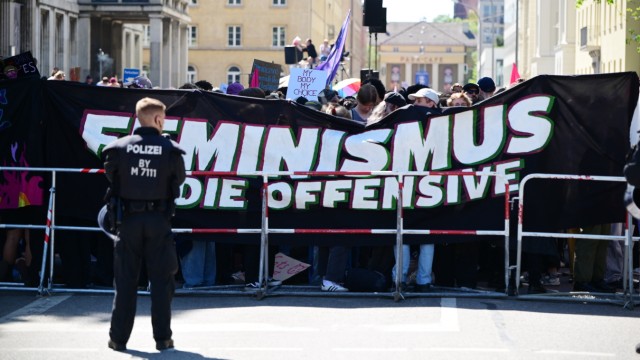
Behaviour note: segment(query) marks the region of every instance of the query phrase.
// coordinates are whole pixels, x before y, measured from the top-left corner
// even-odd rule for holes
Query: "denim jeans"
[[[185,280],[184,287],[189,288],[200,286],[210,286],[215,285],[216,273],[216,265],[215,242],[209,241],[193,241],[193,245],[191,250],[181,258],[181,267],[184,280]]]
[[[431,284],[432,282],[432,269],[434,254],[434,244],[422,244],[420,247],[420,252],[418,260],[418,270],[416,279],[416,283],[420,285]],[[402,282],[407,282],[407,278],[410,262],[410,245],[403,245],[403,257]],[[397,264],[392,271],[392,279],[395,283]],[[394,250],[394,255],[396,255]]]

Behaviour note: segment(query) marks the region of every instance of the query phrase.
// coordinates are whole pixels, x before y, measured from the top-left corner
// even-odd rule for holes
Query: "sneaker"
[[[174,348],[174,343],[172,339],[167,339],[169,340],[157,341],[156,342],[156,349],[160,351],[162,351],[172,349]]]
[[[559,286],[560,284],[560,279],[558,275],[556,274],[550,274],[548,275],[544,275],[541,280],[541,284],[544,286]]]
[[[231,277],[232,278],[234,283],[241,283],[245,282],[245,273],[241,271],[239,271],[237,272],[232,274]]]
[[[260,289],[260,283],[256,281],[257,282],[249,283],[245,284],[245,290],[256,290]],[[270,287],[274,287],[282,285],[282,281],[276,280],[271,278],[267,280],[267,286]]]
[[[336,283],[329,281],[324,280],[322,285],[321,288],[322,291],[331,292],[347,292],[350,291],[346,288]]]
[[[118,343],[110,339],[108,342],[108,347],[115,351],[117,351],[121,352],[126,351],[126,345],[124,344]]]
[[[245,290],[251,290],[255,291],[260,289],[261,287],[259,282],[251,282],[253,283],[249,283],[245,284]]]

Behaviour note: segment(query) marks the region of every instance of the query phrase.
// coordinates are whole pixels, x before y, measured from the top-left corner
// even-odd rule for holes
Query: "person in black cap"
[[[113,305],[108,347],[117,351],[125,351],[133,327],[136,309],[137,286],[143,258],[145,262],[151,288],[151,317],[156,350],[166,350],[174,347],[171,328],[171,304],[174,293],[174,277],[178,268],[176,251],[171,228],[171,220],[175,207],[174,201],[179,195],[179,188],[186,176],[182,155],[186,153],[174,142],[161,135],[164,123],[166,106],[160,101],[152,98],[144,98],[136,103],[136,114],[141,126],[131,135],[118,139],[107,146],[102,153],[106,175],[111,185],[106,196],[109,206],[111,225],[117,232],[114,250],[115,295]]]
[[[496,86],[495,83],[493,79],[489,77],[484,77],[479,80],[478,81],[478,85],[480,92],[480,97],[483,99],[487,99],[493,96],[496,90]]]
[[[384,101],[380,102],[373,110],[371,116],[367,120],[366,126],[368,126],[378,122],[385,117],[397,109],[406,105],[406,101],[404,97],[398,93],[394,92],[388,92],[384,97]]]
[[[480,91],[478,84],[474,83],[468,83],[463,86],[463,93],[467,95],[471,100],[473,104],[474,104],[482,100],[479,95]]]

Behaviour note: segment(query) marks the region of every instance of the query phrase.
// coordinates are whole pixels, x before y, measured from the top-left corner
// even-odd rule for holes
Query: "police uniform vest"
[[[138,128],[133,136],[128,136],[118,140],[105,148],[103,152],[118,151],[118,166],[117,173],[118,191],[115,195],[125,200],[157,201],[174,198],[171,191],[171,154],[182,152],[170,140],[160,136],[154,128]]]

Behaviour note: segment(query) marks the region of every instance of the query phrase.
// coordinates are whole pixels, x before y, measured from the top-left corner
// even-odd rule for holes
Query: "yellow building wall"
[[[628,71],[640,72],[640,55],[637,51],[638,44],[629,40],[629,30],[633,30],[637,33],[640,28],[640,22],[632,19],[626,10],[627,6],[634,6],[632,2],[627,5],[627,1],[615,1],[612,5],[605,2],[598,3],[591,0],[584,3],[577,11],[577,41],[580,42],[580,29],[588,27],[587,49],[582,49],[578,43],[576,58],[576,74],[606,73]],[[594,70],[592,65],[593,61],[587,50],[600,49],[600,60],[598,69]]]
[[[351,26],[345,49],[352,52],[350,60],[346,66],[358,69],[362,66],[362,58],[366,50],[362,35],[362,6],[359,0],[287,0],[285,6],[274,6],[272,0],[242,0],[242,5],[227,5],[227,0],[200,0],[197,5],[189,7],[189,14],[192,20],[191,25],[197,27],[197,43],[189,48],[188,64],[196,69],[196,80],[207,80],[217,87],[227,83],[227,72],[232,65],[240,69],[242,85],[247,86],[254,59],[270,62],[282,65],[284,75],[289,74],[289,65],[285,65],[284,47],[272,47],[272,27],[285,27],[285,45],[290,45],[295,36],[299,36],[303,42],[308,38],[312,39],[317,51],[325,38],[329,39],[331,44],[335,41],[348,11],[352,9]],[[242,34],[242,45],[238,47],[227,46],[229,26],[240,26]],[[145,64],[149,63],[149,47],[144,49],[143,60]]]

